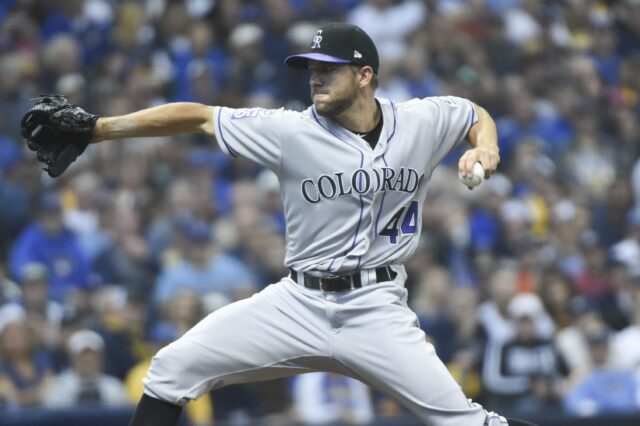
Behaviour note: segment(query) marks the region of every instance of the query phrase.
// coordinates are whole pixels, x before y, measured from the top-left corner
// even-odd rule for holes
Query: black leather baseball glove
[[[37,153],[37,159],[46,165],[44,169],[53,178],[60,176],[77,157],[82,154],[91,140],[96,122],[99,116],[88,113],[78,106],[69,103],[63,95],[45,95],[35,99],[35,105],[25,113],[21,121],[21,131],[29,148]]]

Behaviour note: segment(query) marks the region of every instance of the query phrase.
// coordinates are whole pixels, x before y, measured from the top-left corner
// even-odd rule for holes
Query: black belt
[[[340,292],[362,287],[361,270],[349,275],[330,277],[318,277],[312,276],[303,272],[298,272],[290,268],[290,276],[292,280],[299,284],[303,285],[307,288],[325,291],[326,292]],[[375,268],[376,282],[392,281],[398,274],[388,266]],[[298,280],[300,273],[304,278],[302,283]]]

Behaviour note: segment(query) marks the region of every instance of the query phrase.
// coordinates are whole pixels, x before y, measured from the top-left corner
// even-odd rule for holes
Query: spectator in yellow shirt
[[[125,385],[129,400],[135,404],[140,400],[143,392],[143,381],[151,362],[151,357],[159,350],[179,337],[178,332],[175,326],[168,322],[161,322],[153,327],[149,335],[149,351],[151,355],[141,361],[130,370],[125,380]],[[198,399],[190,402],[186,407],[186,412],[190,423],[194,426],[213,426],[213,405],[208,393]]]

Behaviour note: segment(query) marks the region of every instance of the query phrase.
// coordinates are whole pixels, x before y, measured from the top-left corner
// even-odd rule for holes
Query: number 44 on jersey
[[[401,207],[393,216],[385,226],[379,233],[379,235],[388,236],[391,244],[397,244],[397,239],[400,232],[404,235],[409,234],[413,234],[416,232],[418,225],[418,201],[413,201],[407,206]]]

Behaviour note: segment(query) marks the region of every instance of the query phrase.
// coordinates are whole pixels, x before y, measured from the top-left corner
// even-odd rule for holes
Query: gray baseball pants
[[[212,389],[234,384],[265,380],[314,371],[334,372],[355,378],[388,395],[407,407],[429,426],[481,426],[487,423],[494,424],[480,405],[470,402],[437,356],[434,349],[418,326],[416,314],[407,307],[407,291],[399,280],[375,284],[345,292],[325,292],[307,289],[286,277],[249,298],[228,305],[210,314],[179,339],[159,351],[153,360],[144,383],[147,395],[181,406]]]

